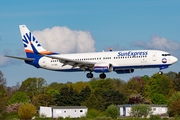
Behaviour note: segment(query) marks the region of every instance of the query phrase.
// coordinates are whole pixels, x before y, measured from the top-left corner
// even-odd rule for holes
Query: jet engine
[[[113,65],[111,64],[95,64],[94,68],[94,72],[99,73],[104,73],[113,71]]]

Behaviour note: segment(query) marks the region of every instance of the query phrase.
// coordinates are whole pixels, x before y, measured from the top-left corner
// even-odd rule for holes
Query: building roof
[[[147,104],[145,105],[150,105],[152,107],[167,107],[167,105],[163,105],[151,104]],[[120,107],[124,107],[122,106],[129,107],[136,105],[139,105],[137,104],[125,104],[121,105],[117,105]]]
[[[87,109],[87,107],[85,106],[52,106],[52,109]]]

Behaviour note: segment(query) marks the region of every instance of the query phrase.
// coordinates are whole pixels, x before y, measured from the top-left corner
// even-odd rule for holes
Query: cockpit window
[[[162,54],[162,56],[171,56],[171,54]]]

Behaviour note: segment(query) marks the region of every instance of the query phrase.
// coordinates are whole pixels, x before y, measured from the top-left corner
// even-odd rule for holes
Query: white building
[[[152,110],[152,114],[155,115],[160,115],[167,114],[168,109],[166,105],[150,105]],[[118,106],[120,113],[120,117],[124,117],[131,116],[130,112],[131,114],[131,106],[134,106],[130,104],[126,104],[128,105],[118,105]]]
[[[88,110],[89,109],[85,106],[61,106],[47,107],[43,107],[41,106],[39,110],[39,115],[42,116],[56,118],[62,117],[65,118],[67,117],[74,118],[86,116],[86,114]]]
[[[39,109],[39,113],[40,117],[52,117],[52,107],[46,107],[40,106]]]

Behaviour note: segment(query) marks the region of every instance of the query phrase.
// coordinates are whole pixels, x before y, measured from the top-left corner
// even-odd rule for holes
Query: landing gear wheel
[[[88,78],[93,78],[93,74],[91,73],[87,73],[86,76]]]
[[[103,73],[98,76],[102,79],[105,79],[106,78],[106,74]]]
[[[164,73],[161,71],[157,72],[161,75]]]

